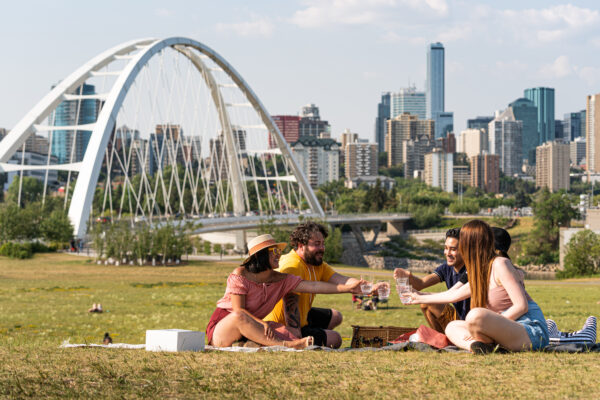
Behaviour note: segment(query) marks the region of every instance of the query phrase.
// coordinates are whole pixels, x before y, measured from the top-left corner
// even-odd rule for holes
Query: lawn
[[[178,267],[122,267],[101,266],[85,259],[63,254],[49,254],[22,261],[0,258],[0,394],[4,398],[34,397],[77,397],[274,398],[304,397],[345,398],[515,398],[599,398],[600,390],[595,382],[600,373],[600,357],[597,353],[580,355],[531,353],[482,356],[412,352],[282,353],[149,353],[141,350],[96,349],[92,348],[66,349],[59,347],[61,343],[100,343],[105,332],[110,332],[115,342],[144,343],[146,329],[174,328],[203,330],[216,303],[223,293],[227,275],[234,267],[233,263],[196,263]],[[526,281],[528,291],[541,306],[547,317],[556,320],[561,330],[578,330],[588,315],[600,315],[600,280],[584,281]],[[424,323],[418,307],[402,307],[397,297],[392,297],[388,308],[375,311],[354,311],[349,295],[318,295],[315,305],[338,308],[345,316],[340,331],[345,338],[344,346],[349,346],[352,324],[414,326]],[[100,301],[106,312],[91,315],[86,309]],[[356,277],[365,270],[356,267]]]

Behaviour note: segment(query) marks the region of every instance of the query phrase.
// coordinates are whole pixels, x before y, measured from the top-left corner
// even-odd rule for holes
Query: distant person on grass
[[[242,264],[229,275],[225,295],[217,303],[217,307],[210,319],[206,332],[209,344],[219,347],[229,347],[236,341],[247,339],[262,345],[270,346],[281,345],[297,349],[302,349],[313,344],[313,336],[308,336],[300,339],[292,334],[281,324],[262,320],[285,295],[292,291],[312,293],[347,293],[358,292],[361,281],[357,280],[341,283],[312,282],[303,280],[297,276],[275,271],[277,267],[282,250],[286,247],[287,243],[277,243],[270,234],[256,237],[248,243],[249,255]]]
[[[409,283],[415,290],[419,291],[437,284],[441,282],[445,282],[447,288],[459,287],[463,284],[457,285],[461,278],[466,282],[466,269],[462,258],[458,250],[459,242],[460,228],[452,228],[447,231],[444,246],[444,254],[446,262],[437,267],[434,272],[422,278],[414,276],[410,271],[400,268],[394,269],[394,278],[409,278]],[[429,325],[438,332],[443,332],[450,321],[457,320],[464,320],[470,308],[470,302],[468,298],[464,300],[457,301],[452,304],[422,304],[421,309]]]
[[[505,349],[512,351],[538,350],[548,345],[549,337],[545,319],[541,310],[525,290],[520,273],[514,267],[508,258],[497,255],[494,243],[494,234],[488,224],[479,220],[472,220],[461,228],[459,250],[464,260],[470,282],[459,289],[441,293],[424,295],[417,293],[411,293],[413,304],[430,304],[451,302],[471,298],[471,310],[464,321],[453,321],[447,325],[445,332],[449,339],[457,346],[475,353],[485,353]]]
[[[323,259],[325,248],[325,239],[328,235],[327,229],[323,226],[314,222],[307,222],[297,226],[290,236],[292,250],[281,258],[278,271],[298,276],[305,280],[327,282],[337,285],[348,285],[352,287],[357,287],[359,280],[336,273]],[[342,323],[342,315],[339,310],[313,307],[314,294],[300,293],[290,293],[284,300],[279,302],[265,320],[285,324],[288,330],[298,336],[305,337],[310,336],[314,337],[315,345],[339,348],[342,342],[340,334],[333,329]]]

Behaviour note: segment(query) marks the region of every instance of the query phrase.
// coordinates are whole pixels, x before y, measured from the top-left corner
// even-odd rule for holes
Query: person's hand
[[[361,280],[356,280],[352,283],[347,284],[343,285],[345,291],[350,293],[359,295],[363,293],[362,292],[360,286],[365,283],[367,282],[367,281],[360,279]]]
[[[274,338],[274,332],[271,328],[269,324],[265,322],[263,325],[264,325],[264,334],[268,339],[273,340]]]
[[[385,286],[389,287],[389,282],[380,282],[373,284],[372,289],[372,293],[377,293],[380,287],[385,287]]]
[[[408,293],[407,292],[405,296],[402,297],[406,297],[410,298],[410,302],[406,304],[421,304],[421,301],[423,294],[417,291],[413,291],[415,292]]]
[[[410,272],[410,271],[400,268],[396,268],[394,271],[394,277],[395,279],[400,278],[409,278],[411,273]]]

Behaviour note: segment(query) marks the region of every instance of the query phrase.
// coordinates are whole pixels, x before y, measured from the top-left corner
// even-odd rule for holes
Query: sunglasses
[[[269,251],[273,253],[275,255],[280,255],[282,254],[282,250],[280,248],[276,247],[271,247],[273,248],[269,248]]]

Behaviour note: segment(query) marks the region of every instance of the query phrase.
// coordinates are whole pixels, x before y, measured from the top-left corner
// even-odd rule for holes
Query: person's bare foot
[[[299,350],[301,350],[313,345],[314,343],[314,338],[311,336],[309,336],[304,338],[296,340],[290,341],[285,341],[283,346],[293,348]]]

